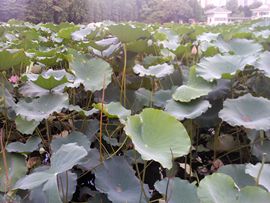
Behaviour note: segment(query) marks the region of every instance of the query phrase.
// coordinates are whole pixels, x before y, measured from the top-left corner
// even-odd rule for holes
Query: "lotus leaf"
[[[6,150],[9,152],[28,153],[32,152],[38,149],[39,145],[41,142],[42,141],[41,138],[33,136],[27,140],[25,144],[20,142],[13,142],[7,145]]]
[[[162,180],[155,183],[155,187],[159,193],[160,193],[167,198],[166,202],[171,203],[198,203],[200,202],[197,195],[197,190],[196,186],[192,185],[188,181],[179,179],[179,178],[166,178]]]
[[[244,57],[246,56],[230,55],[226,55],[224,56],[220,55],[216,55],[212,57],[203,58],[197,66],[197,75],[201,77],[208,81],[212,81],[216,79],[226,78],[224,79],[231,78],[234,74],[235,76],[236,72],[244,69],[246,65],[252,65],[256,62],[256,57],[252,56]]]
[[[95,183],[96,187],[99,191],[108,194],[108,199],[113,202],[122,203],[130,202],[128,203],[144,203],[148,202],[149,194],[149,188],[143,184],[144,189],[142,186],[139,179],[135,176],[135,172],[125,159],[126,158],[116,156],[113,158],[105,161],[103,165],[99,166],[95,171]],[[146,198],[142,190],[143,188],[147,194]],[[118,172],[121,171],[121,173]]]
[[[154,160],[161,163],[162,166],[170,169],[172,166],[172,159],[178,157],[188,154],[190,148],[191,142],[186,130],[183,125],[172,116],[162,110],[150,109],[144,109],[141,114],[128,117],[125,129],[126,134],[131,138],[136,150],[141,154],[144,160]]]
[[[3,158],[2,159],[3,156],[0,157],[0,166],[1,170],[0,177],[0,191],[2,192],[6,192],[12,187],[13,187],[17,180],[26,175],[27,171],[26,165],[25,163],[25,159],[22,155],[11,153],[6,153],[6,158],[8,170],[8,183],[6,179],[6,173]],[[6,187],[9,186],[10,188]]]
[[[82,147],[79,146],[75,143],[69,143],[60,147],[58,151],[53,154],[51,158],[51,167],[47,170],[39,172],[35,172],[22,178],[18,181],[14,187],[14,189],[33,189],[43,185],[42,187],[48,199],[48,202],[62,203],[59,191],[57,180],[57,175],[67,171],[71,169],[75,165],[79,163],[79,161],[87,155],[87,151]]]
[[[254,97],[250,94],[246,94],[246,95],[240,97],[236,99],[228,99],[224,102],[224,106],[222,110],[219,112],[219,116],[222,120],[227,122],[228,123],[232,126],[243,126],[249,129],[264,130],[269,130],[270,128],[270,110],[269,105],[270,107],[270,101],[267,99],[260,97]]]
[[[102,103],[94,104],[94,108],[95,108],[101,111],[103,110],[104,111],[103,112],[107,117],[112,118],[119,118],[121,120],[126,120],[127,117],[131,115],[131,111],[125,108],[120,104],[122,103],[116,102],[112,102],[108,104],[103,104],[103,109],[102,108]]]
[[[270,193],[270,164],[264,164],[263,167],[261,163],[257,163],[256,165],[251,164],[247,164],[246,167],[246,173],[250,175],[251,176],[256,179],[259,178],[257,181],[258,181],[259,185],[260,185],[264,186]]]
[[[258,61],[256,66],[254,67],[256,68],[262,71],[263,71],[264,75],[269,78],[270,78],[270,61],[269,63],[270,52],[265,52],[262,54],[261,55]]]
[[[206,81],[202,78],[196,76],[196,69],[197,68],[193,67],[190,69],[189,78],[187,84],[182,86],[178,87],[172,96],[174,100],[182,102],[190,102],[190,101],[207,95],[213,88],[213,84],[210,83]]]
[[[22,64],[26,64],[28,60],[28,58],[25,53],[22,49],[11,49],[1,50],[0,48],[0,70],[6,70],[12,67]]]
[[[211,108],[211,104],[206,100],[198,100],[187,103],[177,102],[173,100],[169,100],[166,105],[165,107],[165,111],[177,118],[179,120],[189,119],[193,119],[198,117],[204,113],[210,108]]]
[[[138,40],[139,39],[145,39],[150,38],[151,34],[146,30],[142,29],[144,28],[136,27],[135,25],[123,24],[119,24],[115,25],[112,25],[108,27],[110,32],[119,39],[122,43],[126,43]],[[125,32],[122,31],[125,30]]]
[[[33,134],[33,133],[38,125],[41,123],[38,121],[33,120],[29,121],[25,119],[24,120],[21,116],[17,116],[15,120],[16,125],[16,129],[23,134]]]
[[[171,74],[174,72],[174,68],[173,65],[170,65],[166,63],[162,64],[160,64],[148,67],[147,69],[143,67],[144,66],[138,64],[133,67],[133,71],[141,77],[150,76],[158,78],[161,78]]]
[[[111,81],[112,69],[109,63],[101,59],[97,58],[88,59],[86,56],[78,55],[77,54],[75,58],[74,59],[70,64],[70,65],[76,76],[78,81],[84,85],[85,89],[93,92],[99,90],[103,89],[103,85],[105,89]]]
[[[20,117],[28,121],[32,121],[33,120],[39,122],[43,120],[43,119],[47,119],[52,113],[57,112],[61,112],[62,109],[68,107],[68,95],[66,94],[56,94],[58,95],[53,94],[50,94],[42,96],[40,98],[34,99],[31,102],[27,103],[26,101],[22,100],[17,103],[16,110],[16,114],[22,116]]]

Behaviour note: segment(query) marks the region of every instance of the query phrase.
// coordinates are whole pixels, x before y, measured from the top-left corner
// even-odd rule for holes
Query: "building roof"
[[[220,7],[215,7],[217,8],[211,9],[206,11],[205,14],[213,14],[224,13],[228,14],[232,13],[232,12],[224,8]]]
[[[254,9],[250,9],[254,12],[259,12],[262,11],[260,12],[266,11],[270,11],[270,5],[268,4],[263,4],[265,5],[261,5],[260,7]]]

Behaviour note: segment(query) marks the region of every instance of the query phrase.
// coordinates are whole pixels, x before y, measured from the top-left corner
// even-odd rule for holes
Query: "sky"
[[[226,0],[199,0],[202,4],[203,8],[205,6],[203,5],[208,5],[212,4],[210,5],[221,6],[225,6],[226,4]],[[244,3],[244,2],[248,4],[249,5],[255,2],[255,1],[259,1],[263,3],[270,3],[270,0],[238,0],[238,4],[243,6],[245,5],[243,5]]]

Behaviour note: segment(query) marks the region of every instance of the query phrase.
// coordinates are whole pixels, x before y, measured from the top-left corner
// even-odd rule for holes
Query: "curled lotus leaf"
[[[171,74],[174,72],[174,68],[173,65],[170,65],[166,63],[162,64],[160,64],[148,67],[147,69],[143,66],[138,64],[133,67],[133,71],[141,77],[148,76],[156,77],[157,78],[161,78]]]
[[[23,78],[27,79],[27,80],[32,82],[40,87],[47,90],[51,90],[56,87],[63,84],[74,81],[74,76],[73,76],[65,71],[66,70],[55,70],[49,69],[48,71],[44,72],[41,74],[26,74]]]
[[[160,163],[163,167],[168,168],[172,168],[172,159],[178,157],[188,154],[191,144],[189,136],[184,126],[174,117],[163,111],[149,108],[150,109],[144,109],[142,113],[140,114],[128,117],[125,128],[124,128],[127,135],[131,138],[136,150],[142,155],[142,159],[147,160],[154,160]]]
[[[265,131],[270,129],[270,100],[266,99],[262,97],[255,97],[250,94],[246,94],[246,95],[240,97],[236,99],[229,99],[225,100],[223,109],[219,112],[219,117],[224,121],[228,123],[232,126],[243,126],[248,129],[265,130]]]
[[[204,113],[210,108],[211,108],[211,104],[206,100],[198,100],[187,103],[179,102],[177,102],[173,100],[169,100],[166,105],[165,107],[165,111],[177,118],[179,120],[189,119],[193,119],[198,117]]]

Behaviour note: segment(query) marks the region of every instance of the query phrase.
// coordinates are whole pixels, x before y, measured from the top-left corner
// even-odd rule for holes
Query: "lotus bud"
[[[193,55],[197,55],[197,51],[198,53],[196,46],[193,46],[191,53]]]
[[[42,146],[39,150],[40,155],[41,154],[44,154],[46,151]]]

